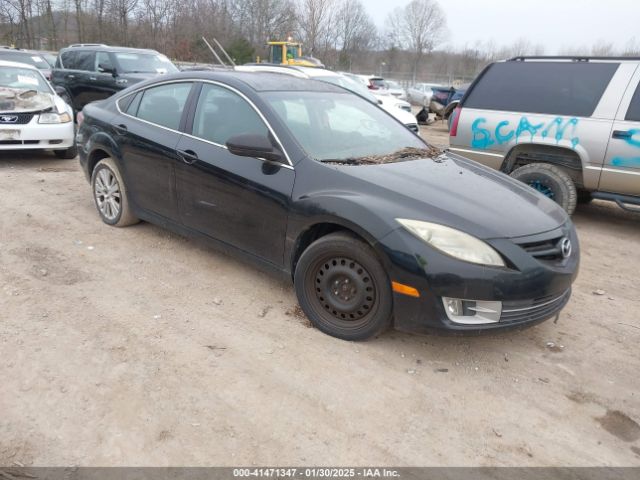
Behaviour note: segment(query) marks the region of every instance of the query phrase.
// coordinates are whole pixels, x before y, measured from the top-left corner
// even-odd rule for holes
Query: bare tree
[[[431,52],[443,39],[446,32],[446,17],[437,0],[412,0],[406,7],[398,7],[387,17],[387,29],[392,45],[413,52],[413,75],[416,76],[420,63],[426,54]]]
[[[337,11],[333,31],[337,32],[336,43],[336,49],[340,51],[339,60],[340,67],[352,69],[353,55],[372,49],[378,37],[377,28],[373,22],[361,0],[344,0]]]
[[[292,0],[233,0],[230,6],[232,18],[239,29],[243,37],[255,46],[263,45],[269,40],[281,40],[292,34],[295,29],[296,17],[296,6]]]
[[[334,0],[298,0],[298,27],[304,41],[307,49],[311,55],[319,55],[322,48],[326,48],[328,42],[330,27],[331,11],[334,4]]]

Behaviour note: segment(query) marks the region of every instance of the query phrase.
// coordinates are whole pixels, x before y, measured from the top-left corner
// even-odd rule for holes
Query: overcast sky
[[[566,48],[584,46],[590,46],[600,39],[613,44],[615,48],[622,48],[633,36],[640,43],[640,0],[438,0],[446,14],[449,33],[447,42],[456,47],[471,46],[479,40],[486,42],[492,39],[499,46],[510,44],[520,38],[526,38],[533,44],[543,44],[547,54],[552,54]],[[397,6],[406,5],[410,0],[364,0],[365,5],[378,25],[383,26],[387,14]]]

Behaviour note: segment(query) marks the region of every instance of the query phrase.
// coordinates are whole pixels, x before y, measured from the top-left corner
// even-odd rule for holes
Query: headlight
[[[43,124],[52,124],[67,123],[72,121],[71,116],[66,112],[61,114],[55,113],[44,113],[40,114],[39,118],[38,123]]]
[[[505,263],[499,254],[486,243],[470,235],[452,228],[437,224],[415,220],[401,219],[395,219],[410,232],[422,240],[439,250],[449,255],[464,261],[478,264],[504,267]]]

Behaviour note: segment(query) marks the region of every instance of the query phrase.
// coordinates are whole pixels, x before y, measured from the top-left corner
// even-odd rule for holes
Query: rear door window
[[[640,83],[636,89],[636,90],[632,99],[625,118],[628,121],[640,121]]]
[[[509,61],[501,63],[496,63],[489,68],[474,87],[464,102],[465,107],[478,109],[521,112],[583,117],[588,117],[593,114],[605,90],[619,66],[618,63],[561,62],[532,62]]]
[[[137,117],[143,120],[174,130],[179,130],[181,117],[189,95],[192,85],[189,81],[181,83],[172,83],[146,89],[143,93],[137,109]],[[131,107],[135,104],[137,99],[135,99],[129,107]]]
[[[78,69],[76,68],[77,62],[77,52],[71,51],[67,51],[60,54],[60,59],[63,68],[73,70]]]

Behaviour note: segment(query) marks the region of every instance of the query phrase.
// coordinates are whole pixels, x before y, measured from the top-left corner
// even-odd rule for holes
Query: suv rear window
[[[586,117],[591,116],[610,81],[619,66],[617,63],[537,62],[508,61],[494,64],[486,71],[464,101],[464,107],[480,109]]]

